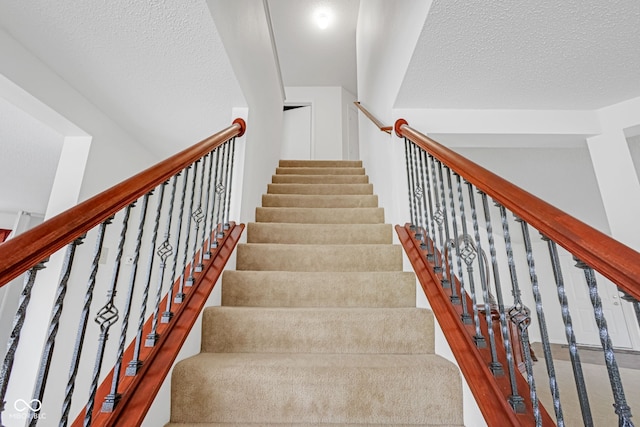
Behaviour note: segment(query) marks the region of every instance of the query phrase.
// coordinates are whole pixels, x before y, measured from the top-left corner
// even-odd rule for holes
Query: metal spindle
[[[124,210],[124,214],[111,282],[107,294],[107,302],[97,313],[95,321],[100,327],[100,334],[98,340],[98,346],[88,401],[85,409],[84,426],[90,426],[93,414],[93,410],[98,383],[110,327],[119,319],[119,311],[114,303],[121,266],[121,262],[125,243],[131,209],[135,206],[135,202],[128,205]]]
[[[209,177],[207,181],[207,193],[205,206],[206,208],[205,213],[206,215],[204,231],[206,235],[205,247],[203,248],[204,258],[206,259],[210,259],[212,255],[211,251],[212,243],[212,234],[214,226],[213,221],[213,211],[215,203],[215,188],[212,189],[211,183],[215,181],[213,166],[214,160],[214,153],[213,151],[209,153],[210,160],[209,165]]]
[[[96,282],[96,278],[99,268],[99,263],[102,251],[106,229],[107,225],[111,224],[113,217],[110,217],[99,225],[98,231],[92,264],[79,323],[78,331],[74,348],[69,376],[65,391],[65,395],[59,427],[66,427],[68,422],[68,418],[77,375],[88,321],[89,313],[93,297],[93,292]]]
[[[230,147],[226,142],[223,147],[226,158],[224,162],[224,189],[223,198],[221,206],[222,212],[222,230],[226,231],[229,227],[225,217],[226,213],[225,211],[227,204],[227,196],[230,190],[228,185],[230,165]],[[224,237],[224,231],[219,237]]]
[[[594,427],[584,376],[578,351],[577,344],[567,299],[556,243],[545,236],[542,236],[543,241],[547,242],[549,252],[561,310],[564,326],[565,333],[569,349],[569,353],[573,371],[582,416],[585,427]]]
[[[230,153],[229,174],[228,187],[227,185],[228,190],[228,194],[226,208],[225,213],[226,211],[225,229],[229,230],[230,224],[230,220],[231,198],[232,187],[233,177],[233,171],[235,156],[235,137],[231,139]]]
[[[200,251],[199,264],[202,268],[205,259],[210,259],[210,234],[209,213],[209,206],[211,187],[213,159],[213,153],[211,152],[206,156],[209,161],[207,184],[205,193],[204,212],[203,211],[204,223],[202,229],[202,247]],[[204,172],[204,166],[203,168],[203,174]]]
[[[525,411],[521,396],[518,395],[517,386],[515,382],[515,370],[513,360],[513,354],[505,312],[500,281],[498,265],[488,202],[486,193],[482,193],[483,206],[490,252],[492,266],[498,306],[499,316],[503,341],[507,359],[507,365],[511,388],[511,394],[508,399],[513,409],[517,412]]]
[[[177,230],[176,245],[175,243],[176,252],[174,257],[170,279],[171,281],[167,298],[166,309],[162,316],[161,323],[168,323],[173,316],[171,309],[171,305],[174,301],[172,296],[174,284],[176,279],[177,263],[180,251],[181,250],[180,241],[182,229],[182,223],[184,215],[184,209],[186,197],[186,191],[191,165],[184,169],[185,173],[183,177],[181,197],[178,219]],[[182,292],[184,278],[181,274],[179,288],[178,292]]]
[[[427,229],[430,225],[430,245],[427,250],[427,260],[436,264],[437,257],[435,255],[435,240],[436,242],[435,222],[434,218],[435,214],[433,207],[432,196],[432,186],[429,174],[429,159],[430,157],[426,151],[422,150],[421,154],[424,159],[425,179],[427,191],[427,196],[429,216],[425,229]]]
[[[630,427],[634,425],[631,419],[631,410],[627,403],[619,371],[607,325],[602,308],[602,303],[598,292],[596,279],[594,271],[585,263],[575,258],[576,262],[576,267],[583,269],[584,275],[589,291],[590,300],[594,309],[594,315],[599,332],[600,339],[604,353],[604,357],[615,403],[614,402],[615,413],[618,415],[620,427]]]
[[[428,183],[425,179],[425,175],[424,171],[425,167],[425,159],[424,150],[418,149],[420,177],[420,183],[422,191],[420,193],[420,198],[422,202],[422,207],[424,211],[424,215],[421,218],[420,222],[422,231],[421,232],[421,248],[427,251],[426,259],[429,261],[433,261],[433,255],[431,246],[429,245],[430,235],[428,227],[428,220],[431,214],[428,209],[427,193]]]
[[[212,196],[212,207],[211,214],[212,228],[213,232],[212,233],[213,239],[210,245],[210,249],[218,248],[218,228],[219,220],[220,188],[219,178],[220,170],[220,150],[219,146],[216,150],[216,162],[214,184],[214,190],[215,192]],[[216,198],[218,198],[218,202],[216,205]]]
[[[547,326],[536,272],[532,246],[529,232],[528,225],[524,220],[516,217],[516,221],[520,222],[525,247],[530,277],[532,285],[532,289],[541,337],[545,362],[549,379],[549,384],[555,412],[557,425],[560,427],[564,426],[564,419],[560,399],[560,394],[552,356]],[[525,356],[528,351],[525,350]]]
[[[417,234],[421,232],[421,223],[423,215],[422,208],[420,202],[422,196],[423,190],[418,182],[418,167],[417,152],[418,148],[415,144],[411,144],[410,148],[411,166],[411,171],[410,171],[412,183],[412,194],[416,217],[414,222],[416,233],[415,238],[422,238]]]
[[[453,270],[453,263],[451,249],[450,223],[448,217],[446,205],[445,185],[443,177],[443,164],[438,160],[438,170],[440,189],[440,194],[442,202],[442,221],[444,225],[445,238],[444,242],[442,262],[443,262],[442,277],[443,287],[452,289],[450,299],[453,304],[459,304],[460,300],[457,291],[457,287],[455,283],[455,274]],[[444,275],[448,275],[447,279]],[[450,268],[447,270],[447,266]]]
[[[192,219],[195,223],[194,214],[194,208],[196,189],[196,185],[198,173],[198,167],[200,160],[197,160],[194,164],[194,170],[191,187],[190,202],[189,212],[187,217],[185,249],[182,265],[182,277],[180,289],[174,300],[177,303],[182,303],[185,297],[183,285],[189,287],[193,285],[194,281],[193,271],[194,269],[193,257],[190,266],[187,262],[191,236],[191,225]],[[186,270],[189,265],[189,276],[185,281]],[[196,248],[196,244],[194,241],[194,248]]]
[[[221,221],[221,212],[223,209],[223,194],[226,190],[223,181],[224,173],[224,161],[225,145],[221,145],[221,151],[220,156],[222,159],[222,165],[217,161],[221,159],[217,158],[216,169],[216,192],[218,196],[218,201],[216,215],[216,236],[215,247],[217,247],[218,243],[217,239],[224,237],[224,232]]]
[[[439,256],[435,255],[434,270],[437,273],[442,273],[442,283],[445,288],[447,285],[446,280],[445,258],[443,228],[443,223],[444,219],[443,212],[440,205],[440,200],[438,190],[438,181],[436,173],[435,164],[436,160],[430,155],[430,159],[433,188],[433,192],[435,200],[435,210],[433,214],[433,219],[438,226],[438,234]]]
[[[468,312],[466,297],[462,267],[462,263],[459,245],[456,237],[452,242],[455,249],[456,261],[458,269],[458,280],[460,284],[460,295],[456,302],[452,299],[452,303],[461,303],[462,305],[461,321],[466,324],[471,324],[471,318]],[[457,217],[454,199],[451,175],[451,170],[447,166],[447,180],[452,222],[453,234],[454,236],[458,236]],[[453,272],[452,252],[449,253],[451,277],[455,278],[455,274]],[[455,286],[455,279],[452,282],[452,289],[457,291],[457,286]]]
[[[125,346],[126,336],[128,328],[134,290],[137,279],[138,265],[148,206],[148,200],[152,191],[143,196],[133,258],[130,275],[128,290],[124,308],[115,366],[113,371],[112,384],[110,392],[105,398],[102,407],[102,412],[113,412],[121,397],[118,392],[118,388],[120,380],[120,374]]]
[[[59,325],[67,290],[68,283],[71,273],[77,247],[82,244],[86,235],[83,235],[69,244],[65,253],[65,257],[63,262],[61,278],[57,289],[53,311],[44,348],[42,354],[36,385],[34,389],[32,400],[36,400],[42,404],[55,345],[55,340],[59,329]],[[39,420],[34,411],[30,411],[28,425],[31,427],[35,426]]]
[[[194,283],[194,273],[202,271],[203,266],[198,257],[197,256],[197,252],[199,248],[199,237],[201,225],[204,219],[204,214],[202,210],[202,201],[204,186],[204,179],[206,170],[206,157],[202,158],[203,166],[200,175],[200,188],[198,198],[198,206],[192,214],[192,218],[195,223],[195,230],[194,234],[195,238],[193,250],[192,261],[190,271],[189,282]],[[194,193],[191,197],[195,197],[195,188]]]
[[[15,359],[15,354],[19,344],[21,332],[26,318],[26,313],[28,308],[38,271],[45,269],[45,264],[49,258],[41,261],[29,270],[26,274],[23,288],[14,320],[11,333],[7,345],[7,350],[0,373],[0,425],[2,425],[2,412],[4,411],[6,402],[5,398]]]
[[[140,353],[142,342],[143,329],[147,308],[148,299],[155,256],[156,245],[164,197],[164,193],[167,182],[163,182],[159,187],[159,192],[156,209],[156,214],[150,242],[151,242],[147,264],[146,276],[142,299],[134,348],[134,353],[132,359],[128,364],[125,373],[126,376],[135,376],[142,365],[140,358]],[[154,313],[154,320],[157,320],[157,307]]]
[[[405,144],[405,168],[407,176],[407,185],[409,206],[411,221],[411,226],[414,227],[417,222],[416,211],[414,205],[413,192],[413,188],[411,176],[411,172],[410,147],[411,142],[406,138],[404,138]]]

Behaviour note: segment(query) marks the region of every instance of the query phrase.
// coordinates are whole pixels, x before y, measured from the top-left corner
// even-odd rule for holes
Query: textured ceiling
[[[231,118],[231,106],[241,106],[245,103],[217,33],[205,0],[166,1],[162,0],[119,0],[107,1],[63,0],[1,0],[0,5],[0,23],[11,35],[122,127],[151,150],[163,155],[170,154],[197,141],[227,125]]]
[[[396,102],[396,107],[417,108],[445,108],[572,109],[595,109],[640,96],[640,0],[540,0],[528,2],[446,0],[434,0]]]
[[[19,210],[41,214],[45,213],[51,189],[63,143],[63,136],[55,132],[5,100],[0,98],[0,165],[0,198],[0,212],[15,212]]]
[[[356,27],[360,0],[268,0],[269,7],[283,80],[285,86],[341,86],[353,94],[357,94],[356,73]],[[334,19],[330,26],[322,31],[313,20],[314,13],[317,7],[329,8],[333,13]]]

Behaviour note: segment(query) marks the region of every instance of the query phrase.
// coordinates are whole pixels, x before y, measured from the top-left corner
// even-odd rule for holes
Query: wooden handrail
[[[245,121],[237,118],[232,125],[186,149],[116,185],[14,238],[0,245],[0,287],[10,281],[105,220],[129,204],[136,200],[226,141],[234,137],[243,135],[246,129]]]
[[[399,119],[395,124],[394,128],[398,136],[407,138],[425,150],[517,216],[610,280],[634,298],[640,301],[640,253],[634,250],[555,207],[449,149],[409,126],[405,119]]]
[[[354,103],[365,115],[367,117],[379,128],[379,130],[387,133],[390,134],[393,128],[392,126],[386,126],[374,116],[364,107],[362,106],[360,102],[356,101]]]

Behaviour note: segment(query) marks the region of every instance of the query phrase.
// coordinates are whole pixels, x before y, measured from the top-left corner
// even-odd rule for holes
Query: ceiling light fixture
[[[326,8],[320,8],[315,11],[314,16],[315,21],[319,28],[324,30],[329,26],[333,19],[333,16],[330,10]]]

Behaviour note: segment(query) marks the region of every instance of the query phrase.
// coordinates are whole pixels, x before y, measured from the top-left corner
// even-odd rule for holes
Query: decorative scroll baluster
[[[443,177],[443,167],[442,163],[438,161],[438,171],[440,187],[440,192],[442,203],[442,211],[445,235],[445,243],[443,256],[442,260],[443,264],[443,286],[451,289],[451,294],[450,299],[453,304],[460,304],[460,299],[457,293],[457,288],[455,284],[455,274],[453,270],[453,263],[451,251],[451,245],[450,226],[446,206],[445,183]],[[445,280],[445,272],[449,276]],[[447,271],[446,266],[450,269]]]
[[[433,207],[432,194],[432,186],[429,174],[429,154],[422,150],[422,156],[424,159],[424,170],[426,170],[425,177],[427,191],[428,209],[430,213],[427,225],[426,223],[425,230],[430,224],[430,245],[427,251],[427,260],[436,264],[437,258],[435,252],[436,233],[435,228],[435,212]]]
[[[561,311],[564,325],[575,382],[583,420],[585,427],[592,427],[594,426],[583,373],[571,316],[569,310],[568,301],[565,290],[564,281],[561,269],[556,243],[545,236],[541,237],[547,243],[557,290],[558,299],[561,307]]]
[[[99,261],[101,256],[104,240],[106,228],[112,221],[114,217],[110,217],[106,221],[102,222],[98,228],[98,232],[91,270],[85,295],[82,312],[80,318],[78,331],[74,348],[69,376],[65,392],[65,398],[63,404],[61,417],[59,427],[66,427],[68,423],[68,418],[77,375],[82,351],[91,304],[93,297],[93,292],[96,282],[96,278],[99,268]]]
[[[228,196],[226,199],[227,202],[226,207],[226,211],[225,230],[228,230],[230,227],[230,219],[231,197],[233,177],[233,170],[235,155],[235,138],[232,138],[231,141],[230,152],[229,175],[228,185],[227,188]],[[229,142],[226,143],[229,144]]]
[[[414,153],[415,171],[415,180],[416,184],[414,190],[415,203],[418,211],[415,238],[421,241],[421,249],[427,249],[426,241],[427,235],[425,225],[426,218],[428,214],[426,210],[424,175],[423,168],[424,166],[422,162],[421,151],[415,144],[412,144]],[[422,171],[422,177],[420,177],[420,171]]]
[[[42,353],[39,371],[35,388],[33,394],[32,401],[37,400],[42,404],[50,367],[55,345],[55,341],[59,328],[60,319],[62,312],[66,295],[68,283],[71,273],[77,246],[81,245],[86,235],[82,235],[67,246],[67,249],[63,263],[61,278],[57,289],[53,311],[44,348]],[[34,411],[30,411],[29,418],[29,427],[35,426],[39,420]]]
[[[119,311],[114,303],[121,266],[121,263],[131,209],[135,206],[135,202],[125,207],[120,237],[115,260],[113,273],[109,288],[107,292],[107,302],[97,313],[95,321],[100,327],[100,334],[98,340],[98,346],[88,401],[85,409],[84,426],[90,426],[93,414],[93,410],[98,383],[110,327],[118,321],[119,317]]]
[[[552,356],[547,326],[538,282],[533,255],[533,250],[529,233],[528,224],[520,218],[515,219],[520,223],[526,252],[532,288],[536,309],[544,355],[552,398],[556,417],[556,422],[559,427],[564,426],[564,419],[560,399],[560,394]],[[525,355],[527,355],[528,349],[525,349]]]
[[[11,333],[7,345],[7,350],[0,373],[0,426],[2,422],[1,416],[6,404],[5,398],[15,359],[15,354],[19,344],[21,332],[23,327],[35,280],[39,271],[45,268],[45,264],[49,258],[43,260],[30,269],[26,274],[23,288],[14,320]]]
[[[438,190],[438,183],[435,166],[436,161],[432,156],[428,156],[431,160],[431,168],[433,187],[433,192],[435,200],[435,210],[433,214],[433,218],[438,227],[438,240],[440,256],[435,255],[434,270],[437,273],[442,273],[442,282],[444,288],[449,284],[446,281],[445,257],[443,229],[443,223],[444,219],[443,212],[440,205],[440,200]]]
[[[223,210],[223,194],[226,190],[223,180],[224,176],[224,163],[225,145],[223,145],[219,148],[221,152],[220,155],[222,164],[220,165],[217,161],[216,174],[217,179],[216,190],[218,201],[216,215],[216,248],[218,243],[217,239],[224,237],[224,231],[222,225],[221,213]]]
[[[132,359],[128,364],[125,373],[126,376],[135,376],[142,365],[142,363],[139,357],[141,348],[143,329],[147,308],[148,299],[154,262],[157,238],[164,197],[164,193],[167,182],[163,182],[159,187],[159,192],[151,240],[151,246],[149,252],[144,290],[143,293],[136,337],[134,345],[134,353]],[[154,321],[157,321],[157,311],[158,301],[154,315]]]
[[[210,244],[209,240],[210,236],[209,211],[209,205],[211,186],[213,159],[213,153],[211,152],[205,157],[208,159],[209,167],[206,181],[207,185],[205,193],[205,198],[203,215],[204,223],[202,229],[202,247],[200,252],[199,263],[200,268],[202,268],[205,259],[210,259]],[[203,165],[203,175],[205,172],[205,168]],[[207,162],[205,159],[205,166]]]
[[[475,334],[473,338],[475,343],[478,348],[486,348],[486,341],[481,332],[477,301],[477,297],[475,287],[475,280],[473,272],[473,262],[477,256],[477,252],[472,240],[468,233],[466,219],[465,206],[462,188],[462,181],[460,175],[456,174],[457,190],[460,209],[460,215],[462,227],[462,241],[457,244],[463,243],[464,245],[460,250],[460,256],[466,264],[472,303],[473,321],[475,330]]]
[[[200,189],[198,197],[198,206],[192,214],[192,218],[195,223],[194,239],[195,237],[189,280],[190,284],[194,282],[194,273],[202,271],[202,264],[197,257],[197,252],[199,248],[199,244],[198,243],[201,225],[204,219],[204,215],[202,209],[202,200],[204,185],[204,181],[206,165],[206,157],[202,158],[203,164],[200,176]],[[195,197],[195,187],[192,197]]]
[[[219,206],[220,202],[220,193],[221,189],[223,190],[222,186],[219,180],[220,172],[220,146],[215,150],[216,154],[216,161],[214,185],[215,194],[213,195],[211,216],[213,227],[212,226],[213,232],[213,239],[210,246],[210,250],[218,247],[218,225],[220,222],[219,216],[220,208]],[[218,202],[216,205],[216,198],[218,198]]]
[[[420,181],[422,189],[420,196],[424,211],[424,215],[421,222],[422,226],[422,243],[421,247],[427,251],[427,260],[431,262],[433,261],[433,245],[428,242],[434,237],[430,235],[428,225],[429,227],[429,219],[432,215],[430,208],[430,200],[427,202],[427,194],[430,192],[428,178],[428,173],[425,179],[426,156],[424,150],[420,149],[418,151],[420,170]],[[430,193],[428,197],[430,198]]]
[[[414,190],[414,186],[412,180],[412,163],[410,159],[410,146],[411,144],[407,138],[405,138],[405,162],[406,166],[405,168],[407,176],[407,185],[408,194],[409,206],[411,221],[411,226],[414,227],[417,222],[417,218],[415,206],[415,202],[413,196]]]
[[[483,260],[481,256],[478,257],[479,267],[479,272],[483,296],[485,315],[485,319],[487,326],[490,346],[491,360],[489,368],[495,376],[500,376],[505,374],[502,366],[498,359],[495,338],[495,334],[492,325],[493,321],[491,311],[491,305],[489,295],[489,282],[490,278],[488,274],[488,267],[486,272],[482,262]],[[482,247],[480,238],[474,193],[472,184],[467,182],[469,195],[470,206],[474,231],[474,236],[478,254],[482,254]],[[487,196],[483,192],[479,192],[483,198]]]
[[[212,245],[212,233],[214,228],[213,219],[213,212],[215,201],[215,197],[214,188],[213,190],[210,183],[215,182],[215,178],[213,174],[214,154],[213,151],[209,153],[210,160],[209,165],[209,177],[207,181],[207,192],[205,207],[206,207],[205,214],[206,214],[205,227],[206,240],[203,248],[204,258],[206,259],[210,259],[212,255],[211,249]]]
[[[194,170],[191,187],[190,202],[189,210],[187,218],[186,231],[185,247],[182,265],[181,285],[177,294],[174,300],[177,303],[182,303],[185,297],[183,285],[188,287],[192,286],[194,281],[193,272],[194,264],[192,262],[189,268],[190,272],[189,276],[185,281],[186,270],[188,265],[187,261],[191,237],[191,223],[194,217],[194,207],[199,160],[194,163]]]
[[[515,381],[515,370],[513,360],[513,354],[505,312],[499,275],[499,271],[493,234],[490,214],[488,202],[486,194],[482,192],[483,205],[492,266],[498,306],[502,335],[504,345],[507,359],[507,365],[511,387],[511,394],[509,397],[509,402],[516,412],[524,411],[524,405],[522,405],[521,396],[518,395],[517,388]]]
[[[457,302],[451,301],[455,303],[462,303],[462,309],[461,320],[466,324],[471,324],[471,318],[468,312],[462,265],[462,261],[460,255],[460,248],[456,237],[451,241],[455,249],[456,260],[457,264],[460,287],[460,295],[458,298]],[[451,171],[447,166],[446,170],[447,180],[452,222],[453,234],[454,236],[458,236],[457,219],[451,175]],[[455,276],[451,251],[449,257],[451,277],[455,278]],[[456,291],[455,279],[453,279],[452,284],[452,289]],[[452,296],[453,299],[455,291]]]
[[[110,393],[106,396],[102,406],[102,412],[113,412],[121,397],[118,392],[118,388],[127,332],[128,328],[132,301],[137,277],[138,265],[148,205],[148,200],[152,192],[149,192],[143,196],[134,252],[130,275],[129,284],[122,321],[115,366],[114,366],[112,382]]]
[[[185,169],[185,173],[183,177],[181,199],[178,218],[176,243],[175,244],[176,252],[174,257],[170,279],[171,281],[167,298],[166,309],[162,316],[161,321],[163,323],[168,323],[173,316],[173,312],[171,312],[171,305],[173,302],[172,292],[173,293],[174,282],[176,279],[177,263],[180,251],[180,241],[182,229],[182,222],[184,214],[184,209],[186,197],[186,191],[189,174],[190,166]],[[181,274],[178,292],[181,293],[183,288],[184,275]],[[177,294],[175,298],[179,298]]]
[[[599,335],[604,353],[604,357],[615,403],[614,402],[615,413],[618,415],[620,427],[630,427],[634,425],[631,419],[631,410],[627,403],[619,371],[607,325],[602,308],[601,300],[599,296],[595,274],[593,270],[586,264],[578,259],[574,258],[576,261],[576,267],[583,269],[586,281],[589,291],[590,300],[594,309],[594,315],[599,331]]]
[[[227,231],[230,225],[226,222],[225,214],[226,215],[225,209],[226,209],[228,196],[230,189],[228,184],[229,180],[230,160],[230,147],[226,142],[223,146],[223,149],[226,156],[224,163],[224,189],[222,203],[221,202],[222,216],[221,221],[223,226],[222,230]],[[218,237],[224,237],[225,233],[224,232]]]

